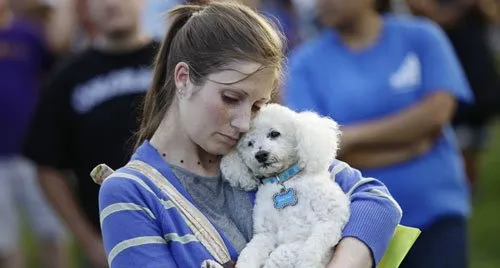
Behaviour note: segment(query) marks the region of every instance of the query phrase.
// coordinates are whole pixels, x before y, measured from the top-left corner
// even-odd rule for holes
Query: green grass
[[[500,233],[496,227],[500,219],[500,212],[499,208],[500,204],[500,123],[497,123],[493,129],[490,137],[491,143],[483,154],[481,159],[480,170],[480,178],[477,195],[473,203],[473,215],[471,219],[470,230],[471,268],[500,268]],[[36,251],[30,231],[26,231],[23,236],[24,246],[29,256],[28,260],[29,268],[39,267],[35,252]],[[71,249],[72,256],[77,256],[76,249]]]
[[[480,178],[477,195],[473,202],[473,213],[470,226],[470,240],[472,263],[471,268],[496,268],[500,267],[500,233],[497,228],[500,217],[500,212],[499,208],[500,204],[500,124],[497,123],[492,131],[488,148],[482,155],[480,167]]]

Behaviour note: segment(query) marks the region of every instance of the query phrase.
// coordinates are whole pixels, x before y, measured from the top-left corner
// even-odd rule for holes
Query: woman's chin
[[[206,149],[204,150],[208,153],[212,155],[224,155],[230,152],[234,147],[223,143],[217,143],[219,144],[208,145]]]

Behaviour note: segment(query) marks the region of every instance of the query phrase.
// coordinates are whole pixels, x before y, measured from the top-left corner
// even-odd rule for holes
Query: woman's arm
[[[350,197],[351,205],[350,204],[351,215],[349,221],[343,231],[343,236],[328,268],[356,268],[373,267],[380,261],[386,250],[397,226],[402,216],[402,211],[398,204],[392,197],[386,187],[378,180],[371,178],[364,178],[358,170],[352,168],[344,162],[336,161],[331,167],[331,173],[335,180],[346,194]]]
[[[360,240],[356,238],[350,237],[346,237],[340,241],[335,250],[334,255],[331,261],[326,268],[369,268],[374,267],[372,255],[369,247]]]
[[[108,259],[109,266],[112,268],[132,268],[139,267],[143,268],[178,267],[174,260],[164,237],[163,231],[159,222],[162,215],[149,203],[159,199],[153,197],[151,192],[144,188],[144,186],[135,181],[129,179],[116,177],[108,177],[102,184],[99,195],[99,204],[101,225],[104,244]]]

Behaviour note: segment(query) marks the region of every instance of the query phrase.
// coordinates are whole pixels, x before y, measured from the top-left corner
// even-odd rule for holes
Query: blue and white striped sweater
[[[162,267],[199,268],[203,260],[214,259],[193,234],[180,213],[173,205],[167,196],[152,182],[143,175],[124,166],[111,175],[102,185],[99,196],[100,217],[104,243],[109,263],[111,268],[123,268],[134,267],[151,268]],[[332,175],[346,193],[350,194],[351,204],[351,217],[343,232],[344,237],[350,236],[358,238],[366,243],[371,249],[376,263],[380,260],[386,248],[401,217],[401,210],[389,194],[386,188],[379,181],[369,178],[363,178],[358,170],[353,169],[343,162],[338,161],[332,164]],[[188,200],[192,200],[170,170],[159,154],[149,143],[145,142],[137,151],[132,158],[146,162],[162,173]],[[238,253],[226,238],[221,234],[233,260],[237,259]],[[246,212],[250,217],[252,212]]]

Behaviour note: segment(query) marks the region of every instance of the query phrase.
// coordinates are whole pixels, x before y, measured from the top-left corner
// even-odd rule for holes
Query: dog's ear
[[[315,113],[310,111],[298,113],[296,120],[296,128],[297,148],[300,164],[306,167],[310,170],[315,170],[319,171],[323,169],[326,170],[334,160],[336,156],[338,148],[340,136],[340,131],[337,123],[333,120],[327,117],[322,117]]]
[[[254,177],[249,169],[243,162],[236,149],[233,149],[227,154],[222,157],[221,162],[221,167],[222,177],[230,183],[232,187],[237,187],[242,189],[246,191],[251,191],[256,189],[259,184],[258,180]]]

